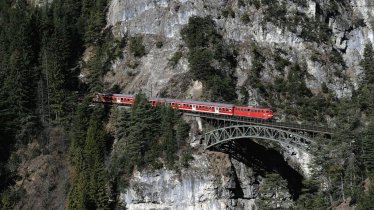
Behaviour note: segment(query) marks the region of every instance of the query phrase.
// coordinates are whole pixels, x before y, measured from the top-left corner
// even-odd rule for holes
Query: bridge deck
[[[213,119],[219,120],[236,122],[246,124],[259,125],[263,125],[276,128],[291,129],[317,133],[328,134],[333,134],[332,130],[326,127],[323,127],[311,125],[303,125],[294,123],[282,122],[273,122],[260,119],[259,119],[244,117],[225,115],[218,115],[210,113],[199,113],[188,111],[184,111],[182,112],[190,116],[195,116]]]

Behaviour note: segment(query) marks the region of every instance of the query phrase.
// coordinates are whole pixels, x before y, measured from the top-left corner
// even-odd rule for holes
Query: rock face
[[[210,15],[227,43],[236,45],[238,66],[235,69],[238,87],[244,87],[249,96],[247,104],[258,104],[257,93],[247,82],[252,65],[253,56],[250,51],[250,46],[254,44],[262,49],[266,58],[261,80],[270,81],[281,72],[273,67],[274,63],[272,56],[277,50],[284,52],[284,58],[291,62],[304,62],[308,75],[306,82],[308,88],[314,93],[321,92],[321,83],[326,83],[328,88],[338,97],[350,96],[359,85],[361,71],[359,65],[366,44],[374,41],[374,10],[367,6],[373,4],[371,0],[344,0],[335,6],[324,0],[305,0],[305,5],[299,5],[292,1],[286,1],[287,15],[291,16],[300,13],[312,20],[321,21],[327,25],[331,32],[329,43],[307,40],[301,36],[302,26],[297,26],[293,32],[283,25],[264,21],[267,15],[263,6],[257,8],[253,5],[242,5],[236,0],[111,0],[107,17],[108,25],[116,37],[121,38],[126,37],[142,36],[146,54],[140,58],[134,58],[127,48],[123,51],[123,58],[116,60],[111,72],[106,75],[106,80],[111,84],[118,84],[124,92],[137,92],[141,90],[148,95],[159,95],[163,93],[170,97],[183,98],[198,98],[202,95],[203,87],[200,81],[192,81],[188,76],[189,66],[185,56],[188,51],[181,39],[180,31],[192,15],[205,16]],[[253,174],[252,169],[221,154],[208,154],[196,153],[190,168],[179,172],[165,170],[152,172],[136,172],[127,191],[121,192],[120,201],[129,209],[255,209],[254,201],[258,196],[258,189],[263,177]],[[311,172],[307,166],[311,157],[289,149],[283,155],[287,161],[299,162],[300,171],[306,175]],[[169,63],[176,52],[182,52],[182,57],[174,66]],[[342,57],[342,61],[332,62],[329,56],[336,52]],[[244,14],[248,16],[249,22],[243,21]],[[318,55],[319,59],[314,59],[311,55]],[[230,11],[229,15],[224,15],[224,11]],[[283,203],[290,203],[290,198]]]
[[[135,173],[128,189],[121,194],[120,198],[128,209],[174,209],[199,209],[203,210],[222,209],[254,209],[254,199],[257,194],[257,188],[258,184],[253,183],[258,182],[249,168],[238,162],[235,163],[237,170],[232,170],[233,164],[230,160],[227,155],[216,153],[211,153],[207,155],[196,155],[194,160],[191,164],[190,168],[178,172],[167,170],[163,170],[152,172]],[[240,188],[242,184],[245,188]]]
[[[107,18],[109,26],[113,26],[113,33],[120,37],[126,34],[130,36],[140,35],[145,37],[145,42],[147,53],[141,60],[135,70],[125,65],[129,58],[128,52],[124,51],[124,59],[118,61],[114,66],[111,75],[108,80],[114,83],[120,84],[124,91],[138,91],[142,89],[148,92],[153,88],[153,94],[157,94],[160,90],[168,85],[168,81],[175,76],[188,71],[188,63],[183,57],[176,67],[168,66],[168,61],[183,43],[180,36],[180,30],[188,21],[189,17],[194,15],[205,16],[209,15],[215,20],[217,27],[223,35],[227,42],[234,43],[238,46],[238,58],[239,64],[236,70],[238,78],[247,78],[246,70],[251,68],[250,56],[248,50],[248,44],[253,42],[262,47],[270,49],[279,48],[285,50],[288,54],[287,59],[291,61],[301,60],[306,61],[308,72],[312,77],[306,81],[309,88],[313,90],[318,91],[322,82],[326,83],[330,89],[334,91],[338,97],[349,96],[359,81],[360,69],[358,65],[363,53],[364,45],[370,41],[373,42],[373,11],[365,6],[370,4],[370,0],[353,0],[347,4],[337,5],[340,15],[327,15],[325,11],[317,13],[330,5],[324,1],[306,1],[307,6],[303,7],[287,1],[288,12],[299,11],[312,18],[325,19],[333,33],[332,37],[333,45],[307,42],[296,33],[292,32],[268,22],[263,22],[265,15],[262,8],[257,9],[252,5],[239,5],[238,1],[228,0],[213,1],[161,0],[154,1],[150,0],[111,0]],[[350,80],[344,81],[330,74],[333,72],[341,71],[341,67],[310,59],[311,52],[318,52],[323,55],[329,55],[332,49],[340,50],[347,68],[345,73]],[[250,23],[244,23],[240,18],[245,14],[249,14]],[[227,17],[222,16],[225,9],[229,9],[235,14]],[[124,73],[129,71],[136,72],[136,76],[131,76],[130,81],[122,78],[130,77]],[[162,40],[163,44],[162,48],[157,48],[155,43]],[[246,79],[242,79],[238,81],[239,85]]]

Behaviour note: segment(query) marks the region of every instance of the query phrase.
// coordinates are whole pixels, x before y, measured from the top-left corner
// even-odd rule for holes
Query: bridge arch
[[[273,141],[303,150],[303,151],[308,153],[310,146],[315,142],[305,135],[301,135],[292,131],[261,125],[234,125],[232,126],[224,127],[209,131],[204,134],[204,139],[205,149],[207,149],[218,146],[226,142],[244,138],[255,139],[260,139]]]

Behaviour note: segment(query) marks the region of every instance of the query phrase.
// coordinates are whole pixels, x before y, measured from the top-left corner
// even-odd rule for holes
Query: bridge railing
[[[263,119],[251,118],[238,116],[226,115],[216,115],[218,114],[200,112],[200,113],[189,111],[187,111],[183,110],[182,112],[192,116],[196,116],[214,119],[221,120],[231,121],[241,123],[254,124],[261,125],[265,125],[278,128],[294,129],[312,132],[327,134],[333,134],[332,129],[325,127],[313,125],[301,124],[285,122],[275,122]]]

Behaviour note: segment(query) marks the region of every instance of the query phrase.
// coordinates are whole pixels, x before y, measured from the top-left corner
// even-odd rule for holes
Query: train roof
[[[216,106],[231,107],[235,106],[241,108],[245,108],[264,109],[268,109],[270,110],[271,108],[258,107],[252,106],[240,106],[232,104],[228,104],[215,102],[209,102],[201,101],[189,100],[177,99],[165,98],[161,98],[151,97],[150,100],[160,100],[171,101],[181,103],[192,103],[205,105]],[[130,97],[134,98],[135,97],[134,95],[126,94],[108,94],[118,97]],[[104,95],[108,95],[106,94],[101,94]]]
[[[134,97],[132,98],[136,97],[134,95],[126,94],[112,94],[113,96],[126,97]]]
[[[212,102],[197,101],[191,100],[174,99],[166,98],[150,98],[153,99],[159,100],[172,101],[182,103],[192,103],[205,105],[216,106],[220,106],[231,107],[235,105],[231,104],[228,104]]]

